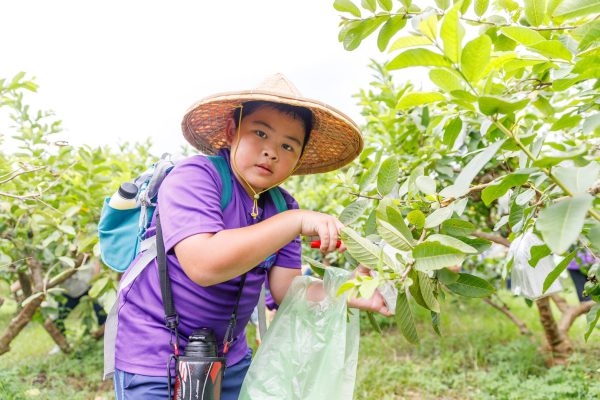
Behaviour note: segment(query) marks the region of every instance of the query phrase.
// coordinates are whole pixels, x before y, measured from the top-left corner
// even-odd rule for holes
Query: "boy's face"
[[[300,157],[304,141],[305,131],[303,122],[273,108],[266,106],[256,110],[251,114],[246,116],[242,113],[239,144],[237,142],[237,126],[231,117],[227,123],[227,141],[231,148],[231,158],[235,157],[236,164],[238,171],[234,169],[234,173],[240,182],[244,185],[244,180],[237,176],[239,171],[256,192],[262,191],[284,180],[290,176]],[[247,187],[248,194],[253,195]]]

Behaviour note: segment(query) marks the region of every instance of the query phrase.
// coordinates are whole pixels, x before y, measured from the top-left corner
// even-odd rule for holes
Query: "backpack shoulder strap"
[[[221,178],[223,189],[221,196],[221,210],[225,209],[229,203],[232,195],[231,175],[229,171],[229,167],[227,163],[223,157],[219,156],[206,156],[213,164],[217,170]]]
[[[274,188],[270,189],[268,192],[279,213],[288,210],[288,208],[284,198],[278,186]]]

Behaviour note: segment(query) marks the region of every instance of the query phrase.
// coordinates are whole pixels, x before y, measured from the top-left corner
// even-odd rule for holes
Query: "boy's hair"
[[[288,115],[295,119],[299,120],[303,123],[305,131],[303,147],[301,152],[302,154],[310,138],[310,133],[313,127],[313,114],[308,108],[281,103],[265,101],[249,101],[242,104],[243,110],[242,119],[245,117],[250,115],[262,107],[269,107]],[[237,107],[234,112],[233,117],[237,129],[237,124],[239,120],[241,108]]]

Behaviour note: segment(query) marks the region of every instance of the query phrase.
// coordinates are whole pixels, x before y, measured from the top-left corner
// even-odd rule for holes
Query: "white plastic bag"
[[[350,278],[350,272],[337,268],[328,268],[325,273],[324,284],[327,295],[320,303],[306,300],[307,288],[319,279],[308,276],[300,276],[295,278],[256,354],[248,371],[239,396],[239,400],[351,400],[353,396],[358,358],[359,338],[358,310],[353,310],[349,318],[347,316],[346,294],[336,297],[339,286]]]
[[[557,279],[544,294],[543,287],[544,281],[550,272],[556,267],[552,255],[547,256],[539,261],[534,269],[529,263],[531,256],[531,247],[542,245],[545,243],[531,231],[527,231],[512,242],[508,252],[508,259],[513,259],[511,278],[511,290],[513,294],[525,297],[531,300],[536,300],[540,298],[545,297],[563,290],[562,284]]]

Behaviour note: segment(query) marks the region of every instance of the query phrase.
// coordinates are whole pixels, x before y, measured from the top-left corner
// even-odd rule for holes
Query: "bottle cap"
[[[119,195],[125,199],[134,199],[136,196],[138,191],[138,187],[134,184],[129,182],[122,183],[118,190]]]

